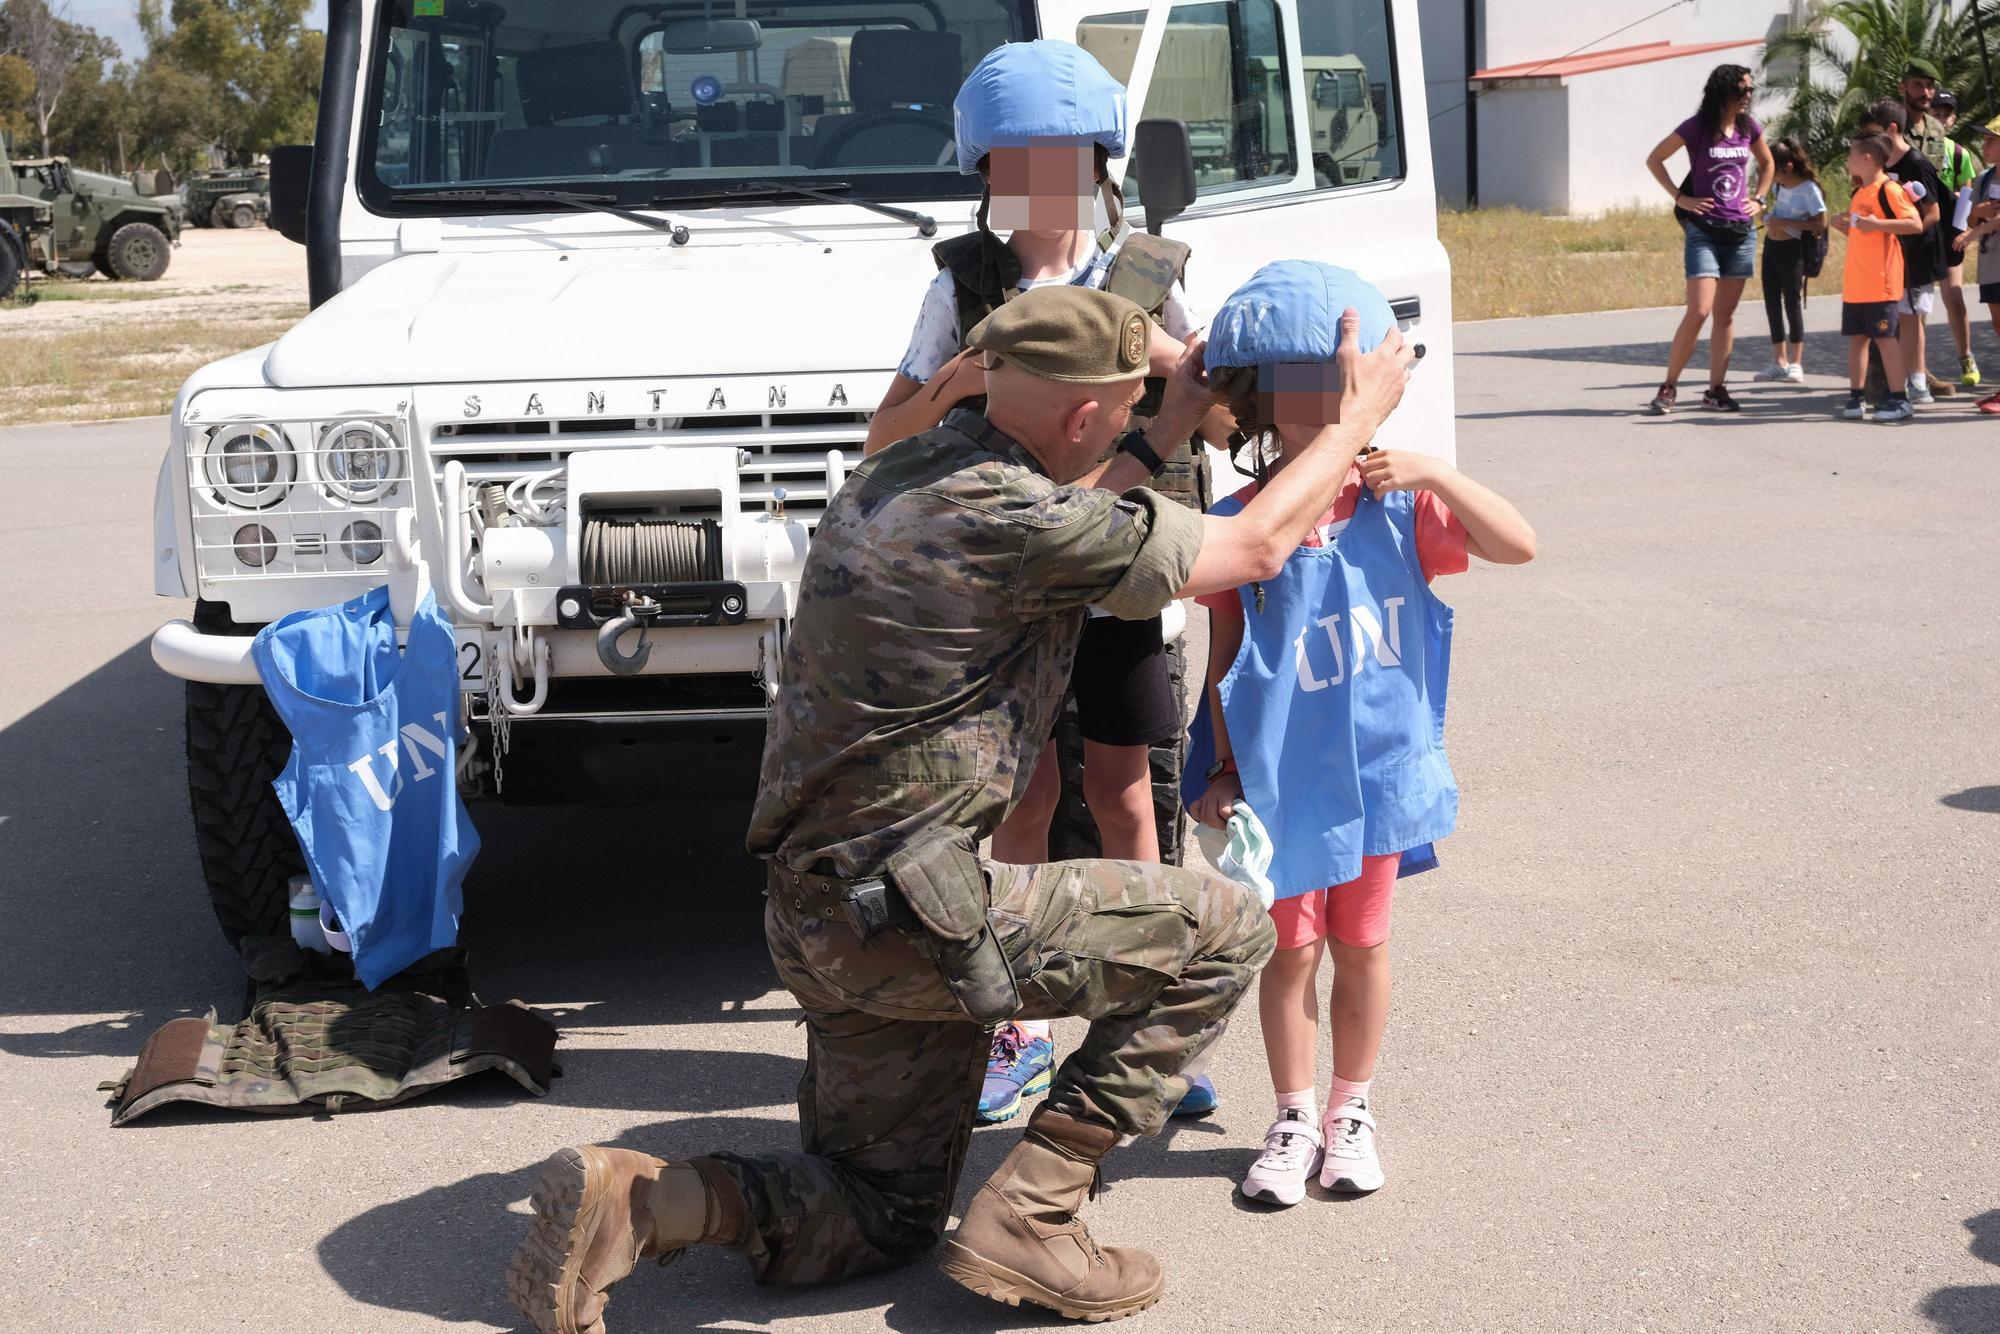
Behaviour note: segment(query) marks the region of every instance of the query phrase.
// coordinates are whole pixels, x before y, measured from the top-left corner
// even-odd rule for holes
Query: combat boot
[[[506,1277],[509,1300],[543,1334],[603,1334],[607,1289],[631,1273],[640,1258],[658,1258],[663,1264],[692,1244],[734,1241],[742,1223],[742,1203],[721,1174],[702,1170],[705,1159],[673,1164],[633,1151],[592,1146],[559,1150],[545,1165],[531,1199],[535,1224],[518,1249]]]
[[[1016,1306],[1024,1299],[1073,1319],[1104,1321],[1130,1316],[1156,1303],[1164,1288],[1164,1274],[1157,1260],[1144,1250],[1099,1245],[1076,1213],[1093,1194],[1099,1162],[1119,1138],[1114,1130],[1076,1120],[1044,1106],[1031,1119],[1025,1137],[975,1195],[952,1239],[945,1244],[940,1266],[949,1277],[973,1291]]]

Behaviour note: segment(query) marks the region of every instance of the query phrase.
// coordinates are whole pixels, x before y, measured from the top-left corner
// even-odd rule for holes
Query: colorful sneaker
[[[1797,384],[1803,384],[1805,380],[1802,364],[1792,363],[1786,366],[1785,380],[1790,383]]]
[[[1663,384],[1649,404],[1648,409],[1652,415],[1661,416],[1670,414],[1675,408],[1677,396],[1677,386],[1670,384]]]
[[[1740,406],[1723,385],[1712,385],[1704,392],[1700,406],[1705,410],[1728,413],[1740,412]]]
[[[1023,1099],[1046,1092],[1051,1085],[1054,1047],[1050,1038],[1030,1034],[1018,1024],[1009,1022],[996,1029],[989,1057],[988,1066],[976,1113],[983,1122],[996,1123],[1008,1121],[1020,1112]]]
[[[1375,1122],[1366,1102],[1355,1097],[1329,1109],[1323,1128],[1326,1148],[1319,1176],[1320,1184],[1326,1189],[1350,1193],[1368,1193],[1380,1188],[1385,1182],[1375,1144]]]
[[[1841,417],[1850,420],[1861,420],[1871,411],[1862,390],[1851,389],[1846,403],[1839,413]]]
[[[1246,1174],[1240,1188],[1246,1198],[1283,1206],[1293,1206],[1303,1200],[1307,1184],[1322,1163],[1324,1138],[1323,1131],[1313,1123],[1309,1112],[1296,1108],[1285,1108],[1267,1131],[1264,1149]]]
[[[1778,382],[1783,382],[1791,378],[1789,365],[1781,363],[1775,363],[1759,371],[1753,377],[1754,381],[1767,383]]]
[[[1959,384],[1966,389],[1976,388],[1981,382],[1981,373],[1975,359],[1970,356],[1962,358]]]
[[[1906,392],[1907,400],[1910,404],[1918,406],[1928,406],[1934,403],[1935,399],[1927,383],[1921,383],[1911,380],[1906,383]]]
[[[2000,392],[1996,392],[1976,404],[1976,408],[1980,413],[1988,415],[2000,415]]]
[[[1203,1073],[1191,1081],[1188,1091],[1169,1115],[1178,1118],[1189,1118],[1203,1116],[1213,1112],[1219,1104],[1219,1097],[1209,1077]]]

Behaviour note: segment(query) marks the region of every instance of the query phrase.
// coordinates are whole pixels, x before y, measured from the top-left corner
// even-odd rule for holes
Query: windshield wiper
[[[475,202],[525,202],[552,203],[584,211],[602,212],[669,233],[675,245],[686,245],[691,236],[687,228],[668,219],[654,217],[620,205],[614,195],[538,188],[505,187],[493,188],[454,187],[434,187],[399,190],[398,197]]]
[[[836,203],[850,204],[915,225],[922,237],[928,238],[937,235],[936,219],[926,214],[863,198],[850,198],[844,193],[852,189],[851,182],[829,181],[807,186],[772,180],[753,179],[715,191],[689,196],[668,196],[653,200],[655,204],[686,203],[692,199],[742,201],[752,198],[772,199],[795,195]]]

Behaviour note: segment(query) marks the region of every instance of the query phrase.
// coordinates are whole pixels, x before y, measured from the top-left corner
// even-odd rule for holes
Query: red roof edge
[[[1684,44],[1662,41],[1575,55],[1542,62],[1528,62],[1480,70],[1471,75],[1469,81],[1494,81],[1525,78],[1563,78],[1760,44],[1762,39]]]

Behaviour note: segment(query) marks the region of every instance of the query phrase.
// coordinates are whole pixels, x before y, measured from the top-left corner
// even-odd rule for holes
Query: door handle
[[[1390,303],[1392,313],[1398,322],[1415,322],[1421,318],[1421,299],[1413,296],[1394,299]]]

